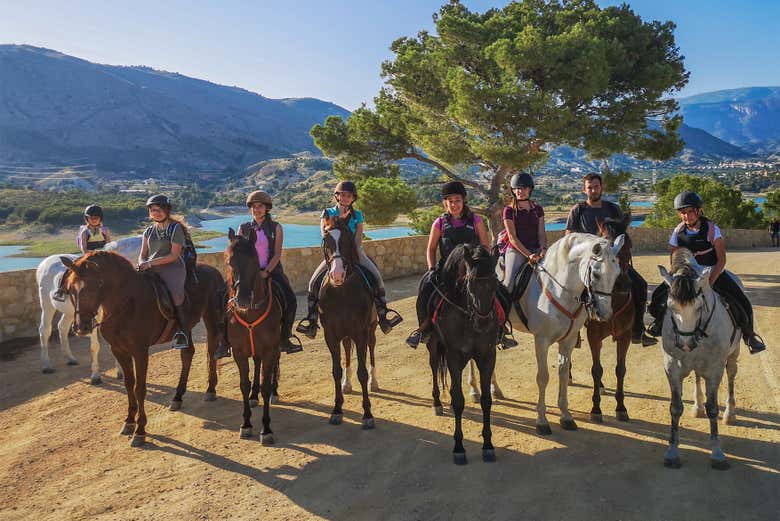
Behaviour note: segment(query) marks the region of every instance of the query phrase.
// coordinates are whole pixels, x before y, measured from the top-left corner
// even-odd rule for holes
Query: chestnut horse
[[[240,431],[240,438],[252,438],[250,391],[257,397],[249,378],[249,357],[254,361],[255,390],[258,384],[258,372],[263,369],[260,390],[263,400],[263,408],[261,440],[263,444],[272,444],[274,440],[270,424],[270,407],[274,377],[279,363],[282,313],[281,304],[273,295],[271,277],[262,277],[254,239],[237,235],[231,227],[228,234],[229,243],[224,255],[227,274],[229,297],[227,337],[233,349],[233,357],[238,367],[243,401],[243,421]]]
[[[156,295],[148,275],[136,271],[128,260],[113,252],[95,250],[74,261],[67,257],[60,258],[67,269],[66,289],[75,308],[74,332],[83,336],[90,334],[98,326],[102,335],[110,344],[112,352],[121,366],[128,399],[128,413],[121,431],[122,435],[133,435],[131,445],[137,448],[145,443],[147,418],[144,406],[150,346],[170,341],[174,327],[169,327],[169,320],[160,312]],[[177,410],[181,408],[194,352],[191,330],[202,318],[205,322],[207,334],[209,378],[206,400],[216,399],[217,373],[213,355],[220,330],[220,317],[217,296],[225,285],[219,270],[203,264],[197,264],[197,281],[188,282],[185,302],[187,323],[182,325],[190,340],[188,348],[180,350],[182,364],[179,381],[170,409]],[[98,324],[95,318],[102,310],[102,316]]]

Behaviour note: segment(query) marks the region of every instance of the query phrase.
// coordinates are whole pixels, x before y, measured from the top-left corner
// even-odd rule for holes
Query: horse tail
[[[441,388],[445,390],[448,386],[447,378],[448,372],[448,366],[446,354],[446,346],[438,338],[432,341],[432,345],[434,350],[433,356],[436,363],[435,377],[439,380]],[[434,331],[433,335],[437,335]]]

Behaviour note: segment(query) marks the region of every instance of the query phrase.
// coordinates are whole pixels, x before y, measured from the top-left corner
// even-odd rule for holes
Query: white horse
[[[558,405],[561,412],[560,425],[567,430],[576,430],[577,426],[568,408],[568,390],[571,353],[575,345],[578,333],[587,319],[602,321],[608,321],[612,314],[612,291],[620,271],[617,254],[624,244],[625,236],[619,235],[612,246],[608,240],[590,234],[572,233],[561,238],[550,247],[544,260],[537,268],[519,302],[528,322],[527,330],[517,314],[514,302],[511,317],[516,330],[529,332],[534,335],[537,370],[538,397],[536,430],[538,434],[548,435],[552,432],[546,416],[545,394],[549,378],[547,363],[548,348],[557,341],[559,355],[558,360],[559,388]],[[473,382],[473,368],[469,373],[470,395],[478,400],[479,394]],[[500,398],[502,394],[493,372],[491,390],[494,397]]]
[[[36,271],[36,276],[41,312],[41,318],[39,328],[39,334],[41,347],[40,356],[43,374],[49,374],[54,372],[49,356],[49,340],[51,335],[52,323],[57,312],[61,312],[61,317],[58,323],[58,328],[61,350],[67,361],[67,365],[78,365],[78,360],[74,357],[70,348],[69,337],[70,328],[74,321],[74,307],[68,298],[63,303],[53,299],[52,296],[59,286],[62,277],[67,270],[59,259],[66,256],[72,260],[78,258],[78,254],[50,255],[40,263]],[[135,266],[139,255],[142,240],[142,236],[134,236],[114,241],[106,245],[104,249],[114,251],[129,259]],[[99,384],[101,380],[98,357],[100,346],[100,339],[96,328],[90,336],[91,364],[91,384]],[[117,364],[118,379],[122,377],[121,370]]]
[[[721,449],[718,434],[718,391],[725,369],[728,379],[728,403],[723,417],[726,424],[733,424],[736,418],[734,388],[741,332],[709,282],[711,268],[700,268],[688,249],[679,249],[672,254],[672,276],[663,266],[659,266],[659,271],[670,288],[667,304],[668,309],[663,324],[662,342],[664,354],[664,367],[671,390],[671,431],[670,442],[664,457],[664,465],[671,468],[679,468],[681,464],[679,456],[679,419],[683,412],[682,380],[694,370],[696,377],[696,391],[693,411],[696,416],[701,416],[702,393],[699,380],[705,380],[706,401],[704,406],[710,425],[711,463],[713,468],[721,470],[729,468],[726,457]]]

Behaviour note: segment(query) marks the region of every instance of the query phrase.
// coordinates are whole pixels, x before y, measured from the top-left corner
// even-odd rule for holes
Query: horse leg
[[[737,359],[738,355],[738,350],[735,350],[727,359],[726,367],[728,387],[728,402],[723,417],[724,422],[727,424],[732,425],[736,423],[736,406],[734,388],[735,379],[738,369]]]
[[[262,417],[263,429],[261,433],[261,441],[263,445],[269,445],[274,443],[273,433],[270,427],[270,410],[273,382],[273,376],[278,363],[279,353],[278,349],[272,349],[270,353],[266,354],[263,358],[262,365],[262,371],[263,375],[261,387],[261,392],[263,400],[263,413]]]
[[[371,410],[371,406],[368,391],[368,384],[367,355],[368,348],[364,340],[357,343],[356,349],[358,360],[358,366],[357,373],[358,379],[361,385],[362,393],[362,402],[364,413],[362,420],[362,428],[366,430],[374,428],[374,419]]]
[[[500,388],[498,384],[495,369],[495,360],[493,361],[494,369],[492,372],[490,379],[491,384],[490,389],[491,395],[493,399],[504,399],[504,394]]]
[[[695,390],[693,407],[692,412],[692,417],[702,418],[706,417],[706,409],[704,404],[705,400],[701,385],[701,377],[697,372],[695,375]]]
[[[130,355],[126,353],[119,353],[112,348],[115,357],[122,368],[124,383],[128,400],[128,413],[121,431],[120,432],[121,435],[131,435],[135,431],[136,425],[136,415],[138,408],[134,392],[135,382],[135,374],[132,363],[132,359]]]
[[[671,430],[669,444],[664,456],[664,466],[671,468],[680,468],[681,464],[679,456],[679,420],[683,412],[682,389],[682,376],[672,368],[672,370],[667,369],[667,377],[669,382],[671,393],[670,409],[671,421]]]
[[[535,336],[535,350],[537,365],[537,374],[536,379],[538,390],[537,412],[536,433],[543,435],[550,435],[552,432],[548,421],[546,417],[546,403],[545,405],[546,390],[549,379],[549,374],[547,364],[547,351],[549,346],[546,339],[539,336]]]
[[[209,324],[207,320],[207,350],[208,378],[208,386],[204,396],[204,401],[215,401],[217,397],[216,388],[218,382],[217,367],[217,360],[214,359],[214,354],[220,333],[216,327],[209,328]]]
[[[253,358],[253,378],[251,386],[251,391],[248,402],[250,407],[257,407],[259,404],[259,399],[258,399],[260,392],[261,381],[260,377],[261,363],[259,358]],[[248,366],[248,359],[247,361],[247,368]],[[247,378],[248,376],[248,369],[247,371]]]
[[[67,361],[67,365],[78,365],[78,361],[71,352],[69,338],[70,329],[73,322],[73,317],[69,317],[63,313],[58,323],[58,330],[60,338],[60,344],[62,352]]]
[[[370,327],[368,342],[369,355],[370,359],[369,380],[369,389],[373,392],[377,392],[381,389],[376,376],[375,347],[376,341],[374,328]]]
[[[630,336],[626,335],[619,338],[617,342],[617,360],[615,372],[617,382],[615,396],[617,404],[616,407],[616,416],[619,421],[629,421],[629,416],[624,401],[624,384],[625,376],[627,371],[626,366],[626,360],[630,342]]]
[[[483,461],[488,462],[493,462],[496,460],[495,451],[492,441],[492,433],[490,425],[490,418],[492,403],[491,386],[490,382],[492,373],[494,372],[496,359],[495,354],[495,349],[491,349],[488,353],[477,360],[477,365],[479,369],[482,395],[481,400],[481,405],[483,416],[483,425],[482,434],[483,438],[482,457]]]
[[[350,339],[345,339],[342,341],[345,355],[345,367],[343,373],[343,378],[341,383],[342,393],[352,393],[351,374],[351,363],[352,343]]]
[[[273,374],[272,383],[270,403],[274,404],[278,403],[280,398],[278,390],[280,378],[280,357],[278,357],[276,363]]]
[[[43,374],[49,374],[54,372],[49,356],[49,342],[51,334],[51,329],[53,320],[56,310],[53,306],[48,296],[44,294],[42,288],[39,288],[39,293],[41,308],[41,315],[39,327],[39,335],[41,348],[40,353],[40,358]]]
[[[343,412],[342,408],[344,400],[342,389],[340,384],[342,376],[341,357],[341,347],[339,339],[325,331],[326,343],[331,353],[332,363],[332,373],[334,381],[335,391],[335,400],[334,407],[328,422],[333,425],[338,425],[342,423],[343,416]]]
[[[252,432],[250,398],[250,390],[251,386],[249,378],[249,357],[234,351],[234,356],[238,369],[240,381],[240,389],[242,394],[243,414],[243,421],[240,430],[240,439],[250,439],[253,434]],[[253,359],[256,369],[260,365],[258,359]]]
[[[571,359],[571,353],[574,347],[575,340],[566,339],[558,343],[559,355],[558,365],[559,379],[559,387],[558,406],[561,414],[560,423],[563,429],[568,430],[577,430],[577,426],[568,408],[568,390]]]
[[[131,442],[131,447],[139,447],[146,443],[146,434],[145,427],[147,423],[147,418],[144,404],[145,400],[148,363],[148,350],[139,350],[138,356],[134,357],[136,377],[134,392],[138,408],[137,426]]]
[[[464,367],[466,364],[462,354],[451,352],[454,350],[448,350],[447,354],[448,358],[448,366],[451,380],[450,389],[451,403],[455,418],[453,458],[455,465],[465,465],[467,461],[465,450],[462,442],[463,438],[462,425],[462,415],[465,405],[465,400],[462,388],[462,375]]]
[[[469,393],[470,399],[472,403],[480,403],[480,393],[477,387],[476,378],[476,364],[473,360],[469,360],[468,365],[469,369],[468,378]]]
[[[91,368],[90,383],[94,385],[100,384],[102,380],[99,367],[99,358],[100,342],[97,327],[90,335]]]
[[[180,356],[182,365],[181,369],[179,382],[177,386],[175,395],[169,407],[169,410],[176,411],[181,409],[183,395],[186,393],[188,378],[194,354],[194,347],[190,331],[188,332],[189,344],[188,348],[180,350]]]
[[[440,400],[440,392],[438,378],[439,359],[437,354],[438,342],[433,341],[428,344],[429,356],[429,363],[432,373],[432,387],[433,407],[435,415],[442,416],[444,413],[442,404]]]
[[[727,459],[720,446],[718,430],[718,417],[719,413],[718,402],[718,391],[723,373],[723,367],[720,367],[712,374],[705,378],[706,399],[705,406],[710,425],[711,461],[712,468],[719,470],[726,470],[729,466]]]
[[[603,367],[600,361],[600,353],[602,346],[602,341],[599,337],[596,332],[592,332],[592,328],[587,328],[587,334],[588,342],[592,357],[592,364],[591,373],[593,381],[593,386],[592,401],[593,405],[590,414],[592,422],[603,423],[603,416],[600,407],[601,396],[600,385],[603,374]]]

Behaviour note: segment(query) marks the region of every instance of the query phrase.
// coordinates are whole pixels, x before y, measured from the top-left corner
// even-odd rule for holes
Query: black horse
[[[433,396],[435,412],[440,415],[443,411],[440,399],[439,380],[442,386],[446,386],[446,376],[448,369],[451,381],[450,390],[451,402],[455,418],[454,446],[453,453],[455,464],[462,465],[468,463],[463,445],[462,416],[464,405],[464,397],[462,389],[462,371],[470,359],[476,362],[480,374],[481,394],[481,405],[483,413],[483,435],[482,459],[487,462],[495,461],[495,451],[491,441],[490,414],[492,403],[490,384],[496,361],[496,341],[499,326],[495,302],[499,282],[495,274],[497,258],[482,246],[461,244],[454,249],[446,261],[436,284],[438,296],[434,314],[434,331],[427,345],[433,377]]]

